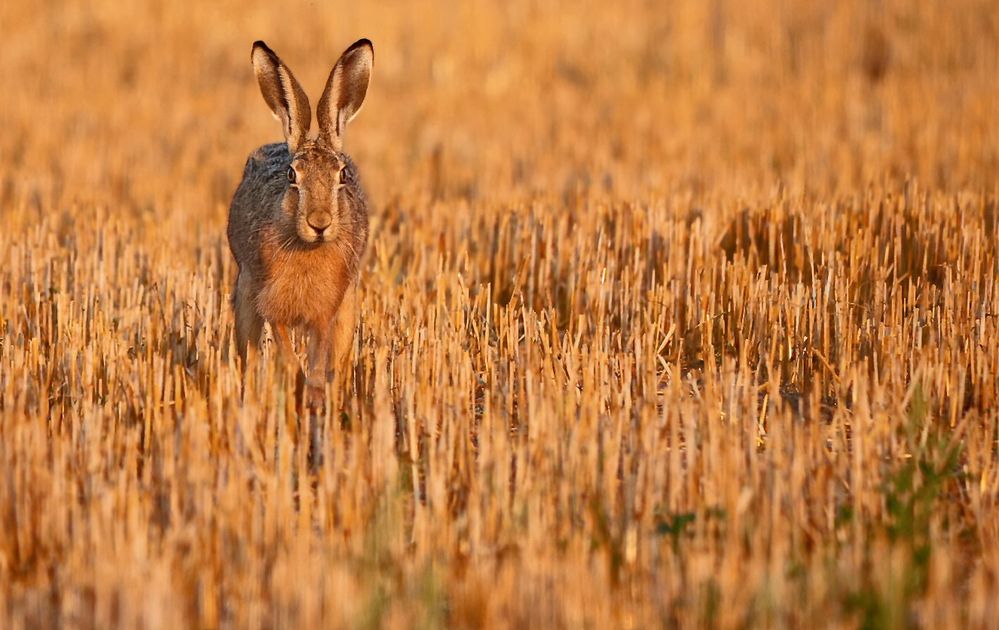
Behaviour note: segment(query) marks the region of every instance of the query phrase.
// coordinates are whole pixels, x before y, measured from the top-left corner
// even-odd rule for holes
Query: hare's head
[[[335,240],[341,228],[341,221],[348,211],[341,190],[349,183],[344,179],[346,162],[342,151],[344,130],[361,108],[368,86],[373,60],[373,48],[370,40],[362,39],[351,45],[334,65],[317,108],[318,134],[313,140],[308,138],[311,121],[311,110],[308,98],[288,67],[262,41],[254,42],[251,58],[264,100],[281,123],[292,160],[287,170],[287,184],[281,206],[282,222],[294,230],[302,241],[312,243]]]

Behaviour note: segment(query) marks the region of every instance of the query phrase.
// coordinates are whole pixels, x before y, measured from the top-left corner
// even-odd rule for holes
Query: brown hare
[[[249,158],[230,207],[227,231],[230,249],[239,268],[233,298],[237,345],[242,367],[246,367],[248,350],[256,355],[265,320],[271,326],[280,355],[294,357],[288,328],[301,327],[308,333],[305,401],[311,408],[324,405],[325,384],[345,372],[355,330],[356,290],[360,261],[368,236],[367,204],[354,164],[342,150],[345,127],[356,116],[365,98],[373,62],[373,45],[366,38],[350,45],[333,67],[317,107],[318,135],[314,140],[307,137],[311,122],[310,101],[288,67],[260,40],[253,44],[251,59],[264,100],[282,124],[285,142],[262,145]]]

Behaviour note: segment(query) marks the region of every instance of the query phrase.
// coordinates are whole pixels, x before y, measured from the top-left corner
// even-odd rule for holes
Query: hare
[[[248,350],[256,356],[265,320],[270,323],[280,356],[294,357],[288,328],[301,327],[309,333],[304,399],[310,408],[324,405],[325,384],[345,371],[355,330],[356,292],[360,262],[368,237],[367,205],[354,163],[343,151],[343,136],[347,124],[356,116],[366,95],[373,62],[373,45],[363,38],[349,47],[334,65],[317,108],[318,136],[310,140],[311,109],[306,95],[288,67],[261,40],[253,43],[251,61],[265,102],[282,125],[285,142],[264,145],[250,155],[229,210],[227,238],[239,271],[232,300],[236,325],[236,341],[242,368],[246,370]]]

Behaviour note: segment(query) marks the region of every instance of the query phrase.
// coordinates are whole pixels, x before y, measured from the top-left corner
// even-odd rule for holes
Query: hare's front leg
[[[264,322],[253,304],[253,292],[244,273],[240,273],[237,278],[236,286],[233,297],[233,303],[235,322],[236,344],[242,370],[246,371],[248,350],[249,349],[255,356],[258,350]]]
[[[314,328],[309,335],[307,354],[308,369],[305,383],[304,402],[309,409],[321,410],[325,409],[325,385],[329,381],[332,350],[333,328],[331,324],[320,327]]]
[[[272,328],[274,335],[277,353],[277,359],[283,366],[298,370],[298,372],[302,372],[299,359],[295,352],[294,348],[287,325],[281,324],[276,324],[272,322]]]
[[[295,375],[296,397],[300,398],[301,393],[305,383],[305,375],[298,357],[295,352],[287,326],[283,324],[277,324],[271,323],[277,350],[276,354],[279,365],[283,368],[293,370]]]
[[[351,354],[356,328],[357,295],[355,289],[355,283],[351,283],[344,297],[333,325],[333,377],[335,386],[341,389],[346,386]]]
[[[356,323],[356,295],[353,282],[346,291],[336,315],[329,324],[313,330],[309,340],[308,351],[308,371],[305,392],[307,406],[322,409],[325,401],[325,385],[333,380],[334,387],[344,384]]]

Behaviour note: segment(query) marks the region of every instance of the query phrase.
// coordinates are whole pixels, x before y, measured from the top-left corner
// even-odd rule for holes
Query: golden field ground
[[[999,623],[999,3],[977,0],[814,3],[810,0],[440,3],[41,3],[17,0],[0,3],[0,423],[0,628],[560,627],[996,627]],[[251,370],[242,397],[228,301],[235,270],[225,239],[226,209],[249,151],[281,136],[259,93],[249,62],[251,41],[264,38],[293,69],[314,102],[338,53],[360,36],[373,39],[377,58],[368,100],[346,137],[372,201],[372,234],[362,273],[362,305],[349,391],[340,392],[324,424],[323,466],[309,470],[306,420],[295,413],[293,377],[266,360]]]

